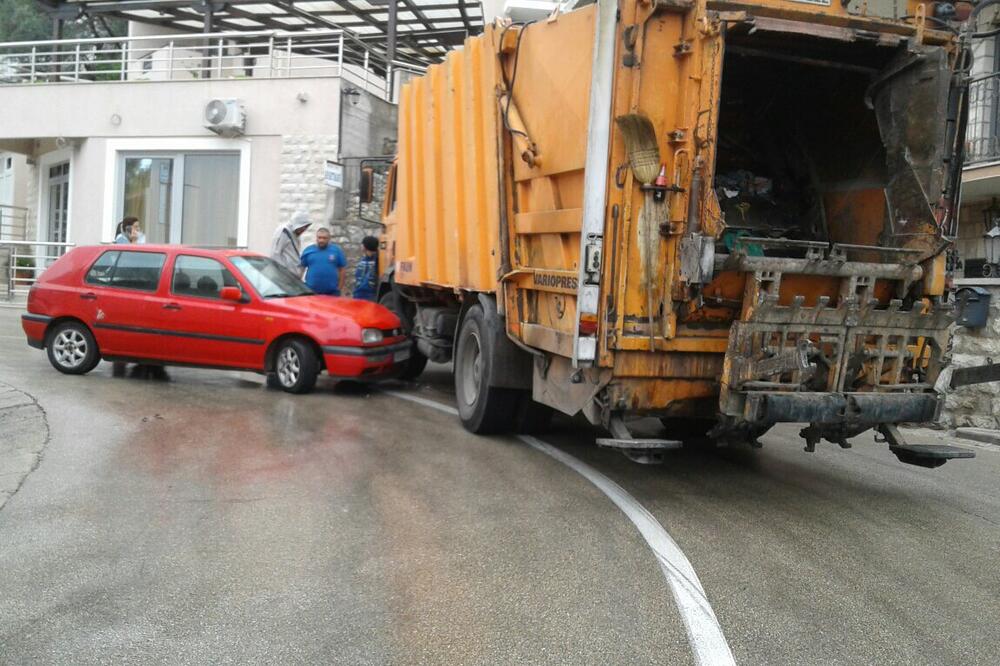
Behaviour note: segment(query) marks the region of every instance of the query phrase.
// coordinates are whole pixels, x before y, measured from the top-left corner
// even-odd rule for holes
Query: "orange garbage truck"
[[[528,24],[496,22],[403,87],[400,98],[398,155],[389,175],[383,213],[381,301],[400,315],[414,343],[407,375],[418,376],[428,360],[453,363],[458,412],[468,431],[486,433],[539,427],[553,411],[583,415],[611,433],[597,441],[641,462],[656,462],[688,436],[752,444],[776,422],[802,423],[807,452],[824,439],[848,448],[851,438],[873,427],[901,461],[931,467],[972,453],[956,447],[914,446],[903,440],[898,424],[935,422],[940,413],[954,312],[950,277],[961,174],[969,51],[953,27],[935,16],[939,3],[892,3],[896,15],[877,15],[874,3],[834,0],[602,0]],[[636,437],[630,420],[657,416],[667,428],[663,439]]]

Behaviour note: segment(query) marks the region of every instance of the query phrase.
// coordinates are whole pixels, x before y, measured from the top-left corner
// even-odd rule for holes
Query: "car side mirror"
[[[240,288],[232,286],[225,286],[220,290],[219,295],[221,299],[229,301],[239,302],[243,302],[244,298],[243,292]]]
[[[359,198],[361,203],[371,203],[374,198],[374,169],[369,167],[362,167],[360,171],[359,186]]]

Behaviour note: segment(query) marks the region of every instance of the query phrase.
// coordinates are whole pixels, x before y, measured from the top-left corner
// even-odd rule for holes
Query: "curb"
[[[961,427],[956,429],[955,434],[957,437],[968,440],[1000,446],[1000,430],[983,428]]]

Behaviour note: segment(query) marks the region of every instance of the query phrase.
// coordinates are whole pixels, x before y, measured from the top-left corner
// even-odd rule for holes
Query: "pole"
[[[212,2],[204,2],[203,29],[203,34],[209,34],[213,32],[214,10]],[[202,67],[202,74],[201,78],[211,78],[211,59],[210,55],[211,44],[211,40],[206,38],[204,44],[204,55]]]
[[[387,56],[386,73],[386,85],[389,102],[394,98],[393,63],[395,59],[396,43],[397,11],[397,0],[389,0],[388,7],[387,38],[386,52]]]

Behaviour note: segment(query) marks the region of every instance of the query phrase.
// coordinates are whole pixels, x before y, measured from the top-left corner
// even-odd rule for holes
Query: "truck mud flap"
[[[767,423],[791,422],[796,423],[850,423],[865,424],[927,422],[936,420],[939,409],[939,397],[933,394],[825,393],[795,393],[747,392],[746,417],[748,421]]]

